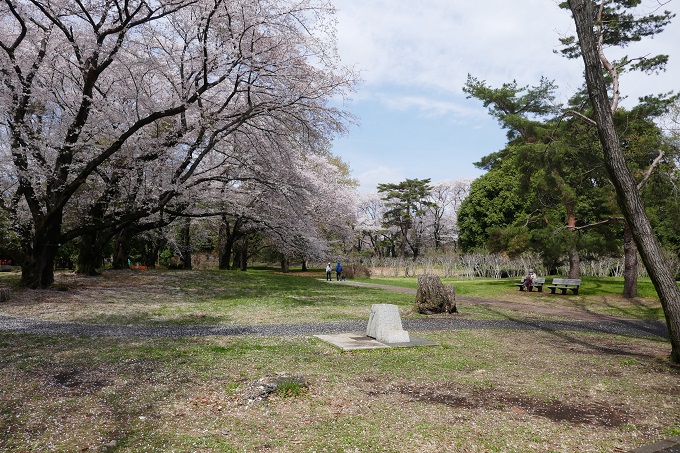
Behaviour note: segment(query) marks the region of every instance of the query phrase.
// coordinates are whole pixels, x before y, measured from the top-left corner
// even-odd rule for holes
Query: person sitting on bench
[[[531,291],[532,287],[532,283],[536,278],[537,277],[535,271],[532,269],[530,269],[528,275],[524,277],[522,282],[524,285],[526,289],[526,291]]]

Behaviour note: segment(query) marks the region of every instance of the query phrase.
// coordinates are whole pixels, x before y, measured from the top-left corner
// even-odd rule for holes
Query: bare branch
[[[615,112],[618,107],[620,94],[618,70],[610,63],[604,53],[604,33],[602,25],[602,17],[606,0],[603,0],[600,4],[597,17],[597,32],[598,36],[597,47],[599,58],[604,67],[609,73],[612,78],[612,90],[611,109],[612,113]]]
[[[593,120],[582,114],[576,111],[572,110],[568,110],[563,113],[566,115],[570,115],[578,118],[582,120],[586,123],[591,126],[597,126],[597,123]]]
[[[650,177],[653,171],[658,165],[664,156],[665,154],[663,150],[660,150],[658,155],[647,170],[642,180],[638,183],[637,188],[640,189],[645,185],[647,181]]]

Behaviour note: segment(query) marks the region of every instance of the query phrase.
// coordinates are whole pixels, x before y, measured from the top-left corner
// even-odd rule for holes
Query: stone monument
[[[366,335],[384,343],[407,343],[411,340],[407,331],[403,330],[399,311],[397,306],[392,304],[374,304],[372,306],[367,328]]]

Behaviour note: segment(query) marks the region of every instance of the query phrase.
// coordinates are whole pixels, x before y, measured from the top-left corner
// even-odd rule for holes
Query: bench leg
[[[538,286],[537,288],[538,292],[542,292],[542,286]]]
[[[555,292],[556,288],[550,288],[551,294],[555,294],[556,292],[556,290]]]
[[[566,295],[567,288],[560,288],[561,292],[562,295]]]

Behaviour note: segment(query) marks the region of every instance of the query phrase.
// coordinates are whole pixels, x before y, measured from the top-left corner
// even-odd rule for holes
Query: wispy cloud
[[[434,94],[430,95],[424,94],[420,95],[394,94],[379,93],[376,97],[378,102],[391,110],[398,111],[416,111],[421,117],[450,117],[454,122],[463,119],[481,119],[487,116],[485,112],[474,106],[462,96],[449,96],[446,99],[446,94],[438,96]]]

